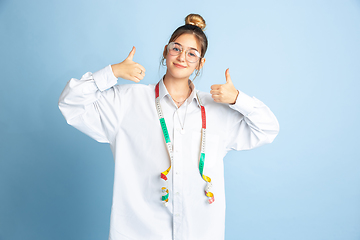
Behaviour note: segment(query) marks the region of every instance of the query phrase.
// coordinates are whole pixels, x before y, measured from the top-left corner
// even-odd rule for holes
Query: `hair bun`
[[[204,31],[204,30],[206,26],[205,20],[198,14],[189,14],[185,19],[185,24],[189,24],[197,26],[200,28]]]

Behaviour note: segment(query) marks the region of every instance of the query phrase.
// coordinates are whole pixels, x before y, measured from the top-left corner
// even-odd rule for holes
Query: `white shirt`
[[[68,123],[98,141],[109,143],[115,160],[114,185],[109,240],[224,240],[225,222],[225,197],[223,159],[228,151],[250,149],[273,141],[279,130],[277,119],[267,106],[255,98],[250,97],[240,91],[235,105],[221,104],[214,102],[210,94],[198,91],[199,96],[206,110],[206,153],[204,174],[212,179],[215,203],[209,204],[204,193],[206,183],[201,177],[199,171],[199,160],[201,129],[201,113],[194,88],[190,96],[184,104],[177,108],[171,98],[164,84],[160,81],[159,92],[160,100],[173,148],[174,156],[172,168],[168,175],[170,196],[168,207],[164,207],[161,201],[161,187],[164,183],[159,174],[171,166],[155,105],[155,84],[147,85],[137,84],[115,85],[117,82],[110,65],[99,71],[83,75],[80,80],[72,78],[67,84],[59,99],[59,107]]]

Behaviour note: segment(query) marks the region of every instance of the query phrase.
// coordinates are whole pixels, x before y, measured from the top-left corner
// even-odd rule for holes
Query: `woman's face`
[[[194,71],[196,69],[200,70],[205,61],[203,57],[199,67],[199,62],[192,63],[187,61],[185,55],[186,50],[191,49],[196,49],[201,54],[201,47],[197,40],[195,36],[191,34],[183,34],[173,41],[182,46],[183,50],[179,55],[175,56],[171,55],[168,52],[166,56],[167,74],[171,75],[171,77],[179,79],[183,78],[187,80]],[[165,52],[167,49],[165,45]]]

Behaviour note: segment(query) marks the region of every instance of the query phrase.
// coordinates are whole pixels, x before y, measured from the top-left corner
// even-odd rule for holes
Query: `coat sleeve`
[[[276,117],[266,105],[254,97],[251,97],[240,91],[235,104],[229,105],[230,109],[228,119],[228,125],[226,149],[227,151],[234,150],[246,150],[261,146],[267,143],[271,143],[275,138],[279,131],[279,124]]]
[[[101,70],[93,73],[88,72],[79,79],[72,78],[65,87],[59,99],[58,105],[60,110],[68,123],[79,130],[88,135],[99,142],[108,143],[113,139],[121,116],[122,102],[119,91],[119,88],[113,87],[117,83],[117,79],[113,73],[110,65]]]

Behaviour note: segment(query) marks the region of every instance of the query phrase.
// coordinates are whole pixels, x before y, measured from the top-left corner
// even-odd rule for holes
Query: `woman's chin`
[[[171,78],[178,79],[185,79],[187,80],[191,75],[192,74],[184,71],[185,70],[180,71],[176,69],[173,71],[169,71],[168,70],[167,75],[171,76]]]

